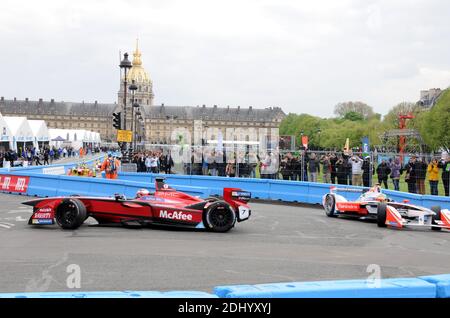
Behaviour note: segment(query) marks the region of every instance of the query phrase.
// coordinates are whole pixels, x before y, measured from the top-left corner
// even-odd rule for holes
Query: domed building
[[[135,92],[135,96],[136,102],[142,105],[147,105],[152,106],[154,97],[153,90],[153,85],[151,80],[148,74],[142,65],[141,53],[138,45],[138,41],[136,41],[136,48],[133,54],[132,67],[127,73],[127,83],[128,87],[133,81],[137,88]],[[118,105],[123,104],[123,100],[124,94],[123,95],[124,85],[124,74],[122,74],[122,78],[118,95]],[[127,91],[127,96],[128,102],[126,102],[131,104],[131,95]]]
[[[141,53],[137,40],[136,47],[133,53],[132,65],[126,74],[127,86],[127,129],[131,129],[131,109],[133,102],[129,87],[133,82],[137,87],[134,96],[135,100],[139,105],[139,111],[143,120],[136,121],[136,130],[140,130],[141,140],[146,144],[169,143],[171,134],[174,129],[183,129],[194,136],[194,131],[211,129],[221,132],[225,137],[225,131],[231,131],[253,129],[259,131],[269,130],[277,136],[279,126],[282,120],[286,116],[280,107],[268,107],[261,109],[252,107],[228,106],[224,107],[200,105],[184,106],[154,105],[153,82],[143,66]],[[0,112],[5,116],[22,116],[34,120],[44,120],[49,128],[76,129],[84,129],[100,133],[102,140],[115,142],[117,135],[117,131],[113,126],[113,112],[123,111],[125,73],[122,74],[118,94],[118,103],[93,103],[56,101],[52,98],[49,102],[42,99],[36,101],[26,100],[0,98]],[[262,138],[262,135],[258,134],[258,138]]]

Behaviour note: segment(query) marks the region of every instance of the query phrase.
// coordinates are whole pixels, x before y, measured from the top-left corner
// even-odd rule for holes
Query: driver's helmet
[[[139,198],[150,195],[150,191],[149,191],[146,189],[141,189],[139,190],[138,190],[136,194],[136,198]]]
[[[376,201],[383,202],[387,202],[389,201],[386,195],[381,193],[375,198]]]

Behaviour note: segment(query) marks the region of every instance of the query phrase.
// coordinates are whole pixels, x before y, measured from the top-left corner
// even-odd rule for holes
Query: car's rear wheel
[[[386,203],[379,203],[377,209],[377,223],[378,227],[386,227],[387,210],[387,206]]]
[[[211,231],[216,232],[226,232],[233,228],[235,224],[236,220],[236,215],[232,208],[225,202],[221,201],[216,201],[207,207],[204,212],[204,223],[206,228]]]
[[[435,206],[431,207],[431,209],[435,214],[432,217],[432,225],[437,225],[437,222],[435,221],[440,221],[441,219],[441,207],[439,206]],[[439,227],[433,226],[430,228],[435,231],[439,231],[443,228]]]
[[[330,194],[327,194],[325,198],[324,207],[326,214],[329,217],[334,217],[336,216],[335,211],[335,199],[334,195]]]
[[[57,223],[61,228],[66,229],[75,229],[82,225],[84,221],[85,221],[87,217],[87,213],[86,208],[82,202],[77,199],[72,198],[66,199],[57,207],[55,218]]]

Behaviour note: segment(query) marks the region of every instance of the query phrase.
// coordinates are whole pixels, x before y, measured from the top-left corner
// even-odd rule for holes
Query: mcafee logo
[[[178,213],[177,211],[169,212],[166,210],[160,210],[159,217],[161,218],[165,218],[174,220],[191,221],[192,221],[192,216],[191,214],[187,214],[180,211]]]

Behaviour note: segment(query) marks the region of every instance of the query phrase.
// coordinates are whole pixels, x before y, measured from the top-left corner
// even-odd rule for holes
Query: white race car
[[[438,206],[427,208],[411,204],[405,199],[402,203],[390,200],[382,191],[378,185],[368,191],[344,188],[331,187],[330,192],[323,196],[322,203],[327,216],[332,217],[343,215],[355,217],[363,219],[372,219],[376,220],[379,227],[384,227],[389,226],[398,228],[409,227],[427,227],[437,231],[444,229],[450,230],[450,210],[446,209],[442,209]],[[343,196],[336,192],[363,192],[356,201],[349,201]]]

